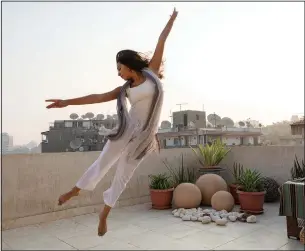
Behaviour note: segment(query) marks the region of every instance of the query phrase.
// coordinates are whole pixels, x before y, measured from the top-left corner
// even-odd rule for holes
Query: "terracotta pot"
[[[264,200],[266,192],[265,191],[261,192],[246,192],[239,190],[237,190],[237,192],[239,199],[240,203],[240,207],[241,211],[248,212],[252,214],[260,214],[264,212],[263,206],[264,204]]]
[[[172,203],[174,187],[170,189],[162,190],[150,189],[150,193],[152,204],[152,208],[161,210],[166,209],[168,209],[172,207]]]
[[[233,197],[236,205],[239,205],[240,204],[239,199],[239,195],[238,197],[237,191],[238,185],[236,184],[230,184],[229,186],[229,190]]]

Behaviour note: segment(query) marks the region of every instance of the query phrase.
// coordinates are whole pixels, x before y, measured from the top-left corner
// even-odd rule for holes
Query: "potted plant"
[[[237,193],[237,189],[240,185],[240,178],[244,171],[243,165],[234,162],[233,166],[233,170],[232,174],[234,178],[234,182],[229,185],[230,192],[234,199],[236,205],[240,204],[239,201],[239,197]]]
[[[164,165],[165,165],[171,174],[173,182],[173,187],[176,188],[179,184],[184,183],[195,183],[196,179],[195,171],[194,168],[192,169],[187,168],[184,164],[184,157],[182,153],[181,156],[181,163],[179,167],[178,168],[174,168],[168,163],[167,159],[163,160]]]
[[[256,170],[246,169],[245,169],[240,177],[239,181],[240,185],[237,189],[237,193],[239,197],[241,211],[247,212],[253,214],[258,214],[263,213],[264,209],[263,208],[266,191],[264,190],[261,173]]]
[[[199,144],[197,149],[191,148],[197,157],[198,160],[202,167],[200,170],[201,175],[202,174],[207,173],[219,173],[224,169],[219,166],[219,165],[226,155],[230,152],[231,148],[227,148],[221,141],[222,140],[218,139],[214,141],[212,142],[214,143],[203,145]]]
[[[170,176],[165,173],[161,174],[153,175],[149,175],[150,181],[150,193],[152,204],[152,208],[162,210],[171,208],[172,204],[173,192],[174,190],[172,181]]]

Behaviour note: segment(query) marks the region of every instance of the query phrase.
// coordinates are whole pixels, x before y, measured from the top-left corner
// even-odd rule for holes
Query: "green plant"
[[[264,190],[261,173],[258,171],[257,170],[245,169],[241,176],[240,177],[239,181],[241,186],[241,190],[245,192],[259,192],[264,191]]]
[[[200,144],[199,143],[198,148],[197,150],[191,147],[191,148],[197,157],[200,164],[204,167],[210,167],[217,166],[221,162],[231,149],[232,148],[227,148],[221,141],[220,139],[216,139],[211,145],[207,144],[204,146]]]
[[[238,185],[236,184],[240,184],[240,179],[244,172],[244,168],[243,165],[242,165],[239,163],[234,162],[233,167],[233,171],[232,173],[235,180],[236,181],[232,184]]]
[[[262,180],[263,185],[265,192],[266,190],[265,198],[265,202],[274,202],[278,200],[280,196],[279,189],[279,185],[276,180],[270,177],[263,177]]]
[[[186,168],[184,164],[184,157],[182,153],[181,155],[181,162],[180,167],[179,167],[176,169],[171,166],[168,162],[167,159],[163,160],[164,165],[165,165],[171,174],[173,180],[173,184],[175,188],[176,187],[180,184],[183,183],[194,183],[196,179],[195,173],[195,169],[194,168],[192,169]]]
[[[294,165],[291,169],[291,177],[293,180],[296,179],[305,178],[305,164],[303,158],[302,161],[302,167],[300,164],[298,159],[296,155],[295,154]]]
[[[163,174],[151,175],[149,175],[150,181],[150,189],[163,190],[164,190],[168,189],[173,188],[173,183],[170,176],[165,173],[161,173]]]

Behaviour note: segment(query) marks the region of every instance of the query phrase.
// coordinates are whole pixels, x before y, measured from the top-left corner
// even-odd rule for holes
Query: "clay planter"
[[[239,195],[238,197],[237,191],[238,185],[236,184],[230,184],[229,186],[229,190],[232,195],[234,199],[235,204],[238,205],[240,204],[239,199]]]
[[[264,204],[264,200],[266,192],[265,191],[261,192],[246,192],[239,190],[237,190],[237,193],[239,198],[240,206],[240,210],[244,212],[247,212],[253,214],[260,214],[264,212],[263,206]]]
[[[199,172],[200,175],[208,174],[210,173],[220,175],[221,173],[221,172],[225,171],[225,168],[218,166],[210,166],[206,167],[200,167]]]
[[[160,210],[168,209],[172,207],[172,203],[174,187],[170,189],[162,190],[154,189],[150,189],[150,193],[152,204],[152,208]]]

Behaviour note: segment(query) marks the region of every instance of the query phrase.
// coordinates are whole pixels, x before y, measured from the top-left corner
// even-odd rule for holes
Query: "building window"
[[[199,120],[199,116],[200,115],[196,114],[196,120]]]
[[[179,141],[178,138],[174,138],[174,145],[179,145]]]

